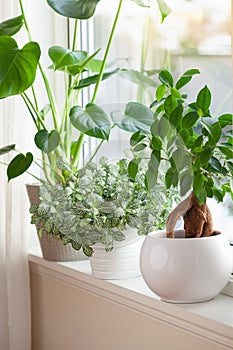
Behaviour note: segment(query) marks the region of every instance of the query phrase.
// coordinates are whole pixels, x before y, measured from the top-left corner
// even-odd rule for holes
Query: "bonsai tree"
[[[206,202],[208,198],[214,198],[219,202],[223,201],[224,197],[228,192],[233,199],[232,184],[233,166],[232,133],[232,114],[224,114],[217,117],[212,115],[210,110],[211,104],[211,91],[206,85],[197,93],[196,101],[190,102],[187,95],[182,92],[183,87],[192,80],[193,76],[200,73],[197,69],[190,69],[175,81],[171,73],[163,69],[158,76],[160,83],[156,90],[156,100],[149,106],[154,112],[154,121],[148,134],[137,131],[131,136],[131,142],[134,158],[129,165],[129,175],[134,178],[140,163],[145,156],[146,150],[149,157],[147,172],[145,179],[148,191],[156,185],[159,174],[164,173],[166,189],[173,187],[178,188],[182,197],[188,194],[187,198],[176,207],[168,217],[166,225],[167,237],[174,238],[174,230],[176,223],[182,215],[184,219],[184,226],[186,237],[196,237],[209,236],[219,233],[214,230],[211,214]]]
[[[80,156],[85,136],[94,137],[102,142],[108,140],[112,126],[112,122],[104,110],[96,104],[97,94],[102,81],[118,73],[120,69],[109,70],[107,63],[110,48],[113,40],[116,27],[122,8],[123,0],[119,1],[102,60],[96,58],[100,50],[90,53],[77,49],[78,45],[77,40],[78,21],[87,20],[93,16],[100,0],[78,0],[74,1],[66,0],[46,0],[50,8],[62,16],[74,21],[74,29],[71,48],[67,48],[56,45],[49,48],[48,53],[51,60],[50,70],[64,74],[64,90],[65,100],[63,110],[58,110],[56,100],[48,78],[40,62],[41,50],[40,45],[33,41],[23,4],[23,0],[18,0],[21,11],[20,15],[0,23],[0,98],[6,98],[13,95],[21,96],[35,125],[35,143],[42,153],[42,161],[39,165],[43,170],[46,181],[51,184],[58,182],[65,183],[70,174],[66,172],[61,172],[57,165],[61,158],[69,163],[72,171],[77,171],[79,167]],[[28,169],[33,161],[33,152],[27,152],[26,155],[20,153],[16,155],[10,163],[7,170],[8,180],[20,175]],[[48,101],[45,106],[40,104],[34,82],[38,74],[41,75]],[[85,107],[80,104],[80,91],[90,85],[94,86],[93,94]],[[28,36],[28,41],[21,49],[13,36],[23,28]],[[163,20],[169,14],[169,10],[163,0],[157,0]],[[9,145],[0,149],[0,155],[15,149],[15,145]],[[147,7],[150,2],[146,1],[130,0],[141,6]],[[84,72],[88,77],[82,78]]]

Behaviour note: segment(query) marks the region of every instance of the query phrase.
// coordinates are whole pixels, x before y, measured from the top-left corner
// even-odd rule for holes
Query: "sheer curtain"
[[[26,229],[27,220],[28,204],[24,186],[25,178],[8,184],[6,176],[6,167],[0,164],[0,269],[0,335],[1,349],[8,350],[29,350],[31,347],[30,332],[30,294],[28,268],[27,259],[26,255],[27,251],[28,233]],[[21,112],[20,108],[21,104],[19,99],[10,98],[9,100],[0,100],[0,146],[16,143],[19,148],[27,147],[27,133],[30,128],[30,123],[27,130],[21,128],[20,116]],[[0,2],[1,20],[15,16],[19,13],[17,7],[17,1],[11,0]],[[1,157],[0,161],[9,161],[9,156]]]
[[[26,350],[30,350],[30,297],[29,280],[27,260],[27,245],[28,241],[27,222],[28,203],[25,191],[23,179],[8,184],[6,177],[6,168],[0,165],[0,209],[0,296],[0,330],[1,348],[5,350],[21,349]],[[23,130],[20,129],[20,124],[18,121],[19,113],[18,104],[11,99],[8,101],[1,101],[0,106],[0,123],[1,127],[0,134],[0,141],[1,145],[6,145],[17,141],[19,132],[21,137]],[[7,156],[0,161],[4,160],[8,161]]]
[[[29,244],[34,241],[31,238],[33,234],[36,236],[34,228],[30,225],[29,204],[24,183],[35,181],[29,175],[25,175],[19,178],[13,180],[8,183],[6,173],[6,166],[0,163],[0,346],[1,350],[27,350],[31,349],[31,342],[30,289],[27,255],[29,251]],[[16,148],[24,153],[31,151],[35,153],[33,137],[35,133],[34,125],[23,105],[21,97],[12,97],[4,100],[0,100],[0,147],[11,144],[16,144]],[[47,47],[57,38],[60,42],[64,37],[58,33],[65,33],[64,27],[60,26],[59,18],[55,20],[50,19],[52,15],[46,1],[34,0],[32,5],[31,0],[24,0],[24,6],[27,13],[32,31],[34,40],[39,42],[43,49],[44,56],[46,56]],[[7,1],[0,1],[0,22],[8,18],[11,18],[19,15],[18,0],[9,0]],[[11,154],[0,157],[0,162],[8,163],[15,154]],[[23,46],[24,38],[20,33],[19,38]],[[43,26],[41,29],[41,20],[43,17]],[[45,67],[48,67],[47,61]]]

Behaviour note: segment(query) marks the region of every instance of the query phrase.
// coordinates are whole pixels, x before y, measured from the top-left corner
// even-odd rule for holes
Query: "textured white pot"
[[[107,253],[103,244],[96,244],[92,247],[94,252],[90,260],[92,271],[93,276],[100,279],[123,279],[136,277],[141,275],[140,271],[139,260],[141,247],[145,238],[144,236],[138,236],[137,230],[129,227],[124,233],[126,234],[126,239],[121,242],[115,242],[113,250]]]
[[[141,250],[140,259],[140,266],[142,275],[149,288],[164,301],[176,303],[189,303],[200,302],[212,299],[224,288],[228,281],[232,270],[233,261],[229,243],[222,234],[208,237],[184,239],[184,230],[176,230],[175,236],[179,238],[174,239],[166,238],[166,231],[159,231],[151,233],[146,236]]]

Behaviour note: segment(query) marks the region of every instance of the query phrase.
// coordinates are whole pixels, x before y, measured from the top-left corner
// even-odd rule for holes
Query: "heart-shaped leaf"
[[[59,133],[55,130],[52,130],[49,134],[47,130],[39,130],[35,136],[35,143],[39,149],[46,153],[49,153],[55,150],[58,146],[60,141],[60,137]]]
[[[38,44],[34,42],[30,42],[21,49],[18,48],[16,41],[12,38],[8,36],[2,36],[0,39],[0,98],[4,98],[13,95],[20,94],[33,84],[36,74],[36,70],[40,56],[40,48]]]
[[[120,128],[126,131],[133,132],[140,131],[146,134],[150,133],[150,128],[154,120],[154,115],[153,111],[146,107],[146,106],[136,102],[129,102],[126,106],[124,114],[120,111],[118,110],[111,112],[111,117],[114,123]]]
[[[15,149],[15,144],[11,144],[13,145],[9,145],[4,147],[0,149],[0,155],[2,155],[6,153],[10,152],[10,151]]]
[[[8,35],[11,36],[15,34],[19,31],[23,24],[23,16],[21,15],[19,16],[18,16],[0,23],[0,36],[4,35]]]
[[[8,181],[9,181],[13,178],[17,177],[24,173],[30,166],[33,160],[33,157],[31,153],[29,152],[25,155],[20,153],[15,157],[13,159],[9,164],[7,170]]]
[[[82,19],[87,19],[93,16],[94,13],[97,5],[100,0],[47,0],[48,4],[58,13],[63,16],[71,18]]]
[[[70,119],[73,126],[80,131],[85,134],[89,136],[99,138],[105,140],[109,138],[111,128],[111,124],[109,119],[106,113],[98,106],[94,104],[87,105],[85,110],[80,106],[76,106],[71,109],[70,115]]]
[[[71,51],[67,49],[60,46],[54,46],[50,47],[48,52],[50,57],[53,62],[53,69],[56,70],[72,65],[78,65],[80,66],[82,62],[86,59],[87,55],[87,52],[83,51]]]

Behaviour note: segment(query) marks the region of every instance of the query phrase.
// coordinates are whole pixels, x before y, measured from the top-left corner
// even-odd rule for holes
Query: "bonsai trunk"
[[[188,238],[201,237],[205,237],[217,234],[220,232],[215,231],[213,227],[213,222],[211,214],[207,204],[199,204],[195,195],[192,191],[191,194],[172,211],[167,220],[166,229],[166,233],[168,238],[175,238],[174,231],[177,220],[183,215],[184,223],[185,237]]]

